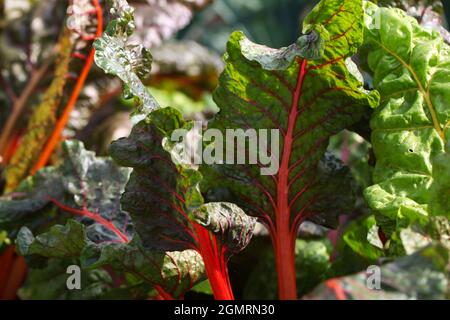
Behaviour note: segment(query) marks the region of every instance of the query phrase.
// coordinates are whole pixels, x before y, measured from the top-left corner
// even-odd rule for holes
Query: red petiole
[[[197,236],[198,244],[198,250],[203,259],[206,271],[215,299],[220,300],[234,300],[234,298],[229,277],[227,264],[225,258],[225,247],[219,247],[217,239],[213,236],[211,236],[208,230],[202,226],[196,223],[192,223]]]

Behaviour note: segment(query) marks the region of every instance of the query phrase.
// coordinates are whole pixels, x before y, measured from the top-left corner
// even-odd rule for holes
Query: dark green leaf
[[[160,251],[173,251],[189,249],[200,249],[203,241],[197,237],[202,225],[209,229],[216,235],[216,239],[226,248],[225,253],[230,254],[240,251],[246,246],[251,236],[255,224],[255,220],[246,216],[236,205],[224,203],[212,203],[204,204],[203,199],[198,186],[202,178],[201,174],[194,168],[171,161],[177,157],[177,144],[171,141],[171,135],[175,130],[180,129],[191,130],[192,123],[184,121],[179,112],[171,108],[162,108],[152,113],[144,120],[135,125],[129,137],[117,140],[111,146],[110,151],[113,158],[121,165],[134,168],[121,200],[122,208],[130,213],[137,231],[146,247]]]
[[[38,268],[33,267],[29,268],[26,281],[18,292],[18,296],[24,300],[63,300],[98,299],[110,292],[113,286],[113,282],[109,274],[103,270],[81,270],[81,290],[69,290],[67,287],[67,279],[71,275],[67,273],[67,267],[76,263],[69,259],[64,260],[58,259],[49,259],[45,266]]]
[[[162,250],[156,252],[142,246],[138,237],[134,235],[131,218],[121,207],[119,201],[129,177],[130,169],[118,167],[110,158],[99,158],[92,152],[85,150],[82,144],[76,141],[66,141],[64,145],[64,160],[56,167],[50,167],[40,171],[35,177],[29,179],[22,184],[20,198],[6,201],[0,201],[0,213],[5,217],[3,221],[18,225],[25,222],[31,226],[43,217],[35,214],[45,207],[59,208],[60,213],[71,213],[80,221],[68,220],[65,226],[57,225],[58,221],[64,221],[62,218],[52,221],[54,225],[48,229],[45,225],[33,230],[48,230],[35,237],[28,228],[23,227],[17,237],[17,246],[20,253],[28,257],[40,257],[64,259],[71,259],[85,268],[98,269],[109,266],[125,274],[133,274],[143,283],[154,286],[158,292],[178,298],[198,282],[204,279],[203,263],[199,254],[193,251],[167,253]]]
[[[160,106],[156,101],[149,93],[142,82],[150,73],[152,58],[150,52],[141,45],[131,45],[127,44],[128,37],[134,32],[135,28],[133,15],[135,10],[129,5],[126,0],[114,0],[112,5],[111,12],[113,17],[102,37],[96,40],[94,44],[95,50],[95,63],[107,73],[119,77],[124,83],[127,97],[135,97],[138,102],[138,112],[148,113],[156,109]]]

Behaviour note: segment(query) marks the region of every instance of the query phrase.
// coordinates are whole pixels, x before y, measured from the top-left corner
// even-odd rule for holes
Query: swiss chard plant
[[[332,216],[346,210],[347,198],[351,192],[340,195],[341,191],[350,189],[340,167],[328,159],[325,154],[330,137],[360,120],[367,108],[374,107],[378,104],[378,93],[364,90],[361,75],[351,58],[363,41],[363,14],[362,1],[322,1],[305,19],[302,36],[292,45],[284,49],[276,50],[252,43],[240,31],[232,35],[227,47],[226,66],[214,95],[215,100],[221,110],[208,127],[223,130],[230,127],[263,129],[268,128],[277,129],[281,138],[278,173],[271,175],[260,175],[259,166],[215,165],[204,170],[210,174],[212,184],[220,182],[219,188],[227,188],[228,196],[234,199],[251,214],[257,217],[268,228],[273,244],[278,275],[279,298],[296,299],[296,274],[294,260],[294,246],[298,228],[303,221],[310,219],[328,225],[334,220]]]
[[[68,15],[55,19],[55,32],[34,36],[43,48],[47,38],[55,48],[37,51],[35,44],[16,60],[17,68],[1,66],[0,117],[0,152],[3,178],[0,205],[0,298],[45,299],[185,299],[211,296],[217,300],[249,299],[449,299],[450,191],[450,85],[450,50],[441,14],[442,6],[434,1],[321,0],[304,15],[302,30],[288,46],[277,49],[253,42],[240,30],[230,34],[222,64],[215,54],[194,42],[166,38],[189,23],[193,13],[214,1],[173,1],[73,0],[64,5],[25,7],[29,15],[65,9]],[[21,48],[23,39],[13,42],[17,27],[30,23],[19,19],[8,27],[0,25],[1,37]],[[72,283],[67,279],[69,270],[81,272],[81,281]],[[0,12],[1,18],[13,19],[10,5]],[[13,64],[12,53],[4,57]],[[30,70],[29,82],[22,76]],[[109,137],[98,142],[106,131]],[[41,23],[52,25],[48,18]]]

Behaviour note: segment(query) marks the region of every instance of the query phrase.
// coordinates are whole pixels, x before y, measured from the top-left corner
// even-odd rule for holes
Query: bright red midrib
[[[294,133],[299,112],[298,107],[302,93],[302,89],[305,77],[307,73],[307,59],[301,61],[296,87],[293,95],[291,109],[289,115],[286,133],[284,140],[281,164],[279,169],[277,185],[277,207],[275,216],[276,222],[276,234],[274,235],[275,243],[276,260],[278,277],[278,290],[280,299],[297,299],[294,251],[295,240],[292,239],[290,229],[289,185],[289,167],[294,139]]]
[[[103,218],[100,214],[96,214],[91,212],[86,209],[81,210],[69,207],[63,204],[56,199],[50,198],[50,201],[54,203],[58,207],[63,210],[73,214],[86,217],[102,225],[109,230],[118,236],[122,243],[129,243],[129,238],[110,221]]]
[[[202,226],[194,222],[192,223],[198,240],[198,250],[203,259],[206,271],[215,299],[220,300],[234,300],[234,297],[231,286],[224,254],[224,250],[219,250],[218,244],[216,239],[214,236],[211,238],[208,230]]]

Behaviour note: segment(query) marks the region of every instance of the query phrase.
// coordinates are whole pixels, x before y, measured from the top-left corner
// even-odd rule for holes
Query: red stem
[[[78,209],[72,208],[63,204],[56,199],[50,198],[51,203],[52,202],[61,209],[67,212],[77,215],[83,216],[95,221],[103,226],[112,232],[117,235],[121,242],[125,243],[129,242],[129,238],[119,229],[110,221],[105,219],[99,214],[95,214],[84,208],[80,210]]]
[[[337,301],[338,300],[345,300],[347,299],[346,294],[344,289],[337,280],[333,279],[331,279],[327,281],[324,284],[332,290],[335,295]]]
[[[57,122],[53,131],[49,138],[36,163],[31,170],[31,174],[33,175],[40,169],[45,166],[57,145],[60,139],[62,132],[70,118],[70,115],[78,99],[80,93],[83,88],[84,84],[89,73],[94,60],[95,50],[96,49],[92,48],[84,65],[74,89],[66,106],[60,118]],[[97,14],[97,28],[95,37],[101,37],[103,30],[103,12],[98,0],[92,0]]]
[[[154,285],[155,288],[158,293],[160,300],[173,300],[175,299],[160,286],[158,285]]]
[[[302,92],[303,83],[307,72],[306,68],[308,60],[304,59],[301,64],[296,87],[294,93],[288,122],[288,126],[284,140],[283,152],[278,176],[277,189],[276,231],[274,238],[275,240],[274,247],[278,277],[278,291],[280,300],[293,300],[297,298],[295,259],[295,238],[292,237],[290,227],[291,210],[289,203],[289,167],[294,139],[294,132],[299,112],[298,107]]]
[[[229,278],[228,270],[224,255],[225,247],[219,248],[217,240],[214,236],[211,237],[209,232],[206,228],[196,223],[192,223],[198,239],[198,250],[203,259],[207,275],[210,282],[213,293],[216,300],[234,300],[234,296],[232,290]]]

